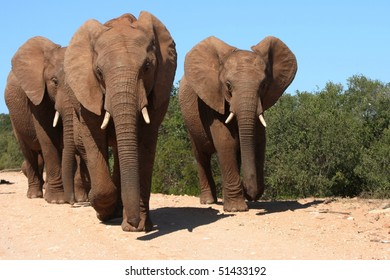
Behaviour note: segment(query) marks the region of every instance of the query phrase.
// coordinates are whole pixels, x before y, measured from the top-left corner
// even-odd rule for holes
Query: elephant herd
[[[127,231],[150,231],[153,227],[149,212],[152,173],[159,128],[167,110],[177,65],[177,57],[175,43],[166,27],[158,18],[147,12],[141,12],[138,18],[130,14],[125,14],[103,24],[93,19],[86,21],[74,34],[67,47],[62,47],[43,37],[34,37],[26,41],[17,51],[12,59],[12,69],[9,74],[5,91],[5,97],[14,131],[24,157],[22,168],[28,180],[27,198],[43,198],[50,203],[66,203],[89,202],[101,221],[122,217],[122,230]],[[212,154],[216,153],[221,170],[223,185],[223,203],[225,211],[247,211],[248,207],[245,200],[257,200],[264,192],[264,180],[265,126],[264,111],[273,106],[294,78],[297,70],[296,58],[289,48],[280,40],[274,37],[267,37],[254,46],[251,51],[237,49],[214,37],[209,37],[197,44],[187,53],[184,65],[184,73],[179,86],[179,102],[192,145],[193,153],[197,161],[202,205],[217,202],[216,188],[211,171],[210,161]],[[113,168],[109,164],[110,152],[113,156]],[[43,179],[43,169],[47,175]]]

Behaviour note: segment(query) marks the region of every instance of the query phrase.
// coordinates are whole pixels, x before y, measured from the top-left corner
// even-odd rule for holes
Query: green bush
[[[389,126],[390,87],[378,81],[369,80],[363,76],[353,76],[348,81],[348,89],[344,91],[341,85],[329,82],[324,89],[316,93],[298,92],[293,96],[287,94],[283,96],[278,103],[267,112],[267,121],[269,125],[267,129],[266,182],[269,187],[265,195],[271,198],[286,197],[325,196],[356,196],[364,192],[373,195],[378,192],[378,196],[390,196],[389,189],[389,178],[386,172],[385,151],[389,146],[386,142],[386,137],[385,133]],[[374,161],[368,168],[367,161]],[[383,157],[378,159],[379,153]]]
[[[9,115],[5,114],[0,114],[0,170],[9,169],[20,168],[23,161],[23,156],[20,150],[19,145],[16,140],[14,136],[12,131],[12,127]]]
[[[197,179],[197,169],[194,157],[192,155],[191,146],[180,110],[177,93],[177,87],[174,87],[172,92],[168,110],[164,120],[160,128],[153,173],[152,186],[152,192],[168,194],[179,194],[198,195],[199,191]]]
[[[390,174],[389,170],[390,162],[390,129],[386,128],[379,140],[378,138],[369,148],[363,150],[360,164],[356,167],[355,172],[362,178],[362,195],[377,198],[390,197]]]

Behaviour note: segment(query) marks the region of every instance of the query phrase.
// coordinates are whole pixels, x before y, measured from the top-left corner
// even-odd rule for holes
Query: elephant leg
[[[191,142],[193,155],[195,156],[197,162],[198,176],[200,187],[200,204],[211,204],[217,202],[216,187],[211,168],[211,157],[215,152],[215,148],[210,137],[208,124],[214,117],[207,106],[199,99],[197,95],[190,87],[186,86],[187,84],[184,78],[182,79],[180,88],[179,99],[181,109],[185,124],[188,129],[189,135]]]
[[[112,173],[112,179],[114,183],[117,188],[119,193],[120,193],[121,185],[120,173],[119,160],[118,151],[116,146],[113,146],[112,149],[113,164]]]
[[[205,152],[197,147],[195,142],[191,139],[193,153],[197,161],[198,176],[200,184],[200,204],[209,204],[216,203],[217,201],[216,187],[211,168],[211,154]]]
[[[139,149],[140,183],[140,193],[141,197],[140,206],[140,216],[141,220],[139,225],[138,230],[143,230],[147,232],[153,230],[153,225],[152,221],[150,217],[150,206],[149,206],[151,190],[152,179],[152,175],[154,162],[157,143],[158,131],[158,127],[151,125],[140,125]]]
[[[65,196],[63,187],[62,183],[61,172],[61,156],[62,151],[60,142],[61,140],[61,133],[55,128],[53,128],[51,123],[44,123],[49,120],[38,121],[34,114],[34,124],[39,142],[42,150],[42,154],[45,165],[46,177],[45,184],[44,186],[45,190],[44,197],[47,202],[52,203],[65,203]]]
[[[141,180],[140,185],[141,190],[140,191],[141,198],[140,205],[140,216],[141,220],[138,229],[143,230],[147,232],[152,230],[153,226],[150,216],[150,206],[149,206],[151,190],[151,183],[153,166],[154,156],[153,152],[148,152],[148,148],[141,145],[139,148],[140,152],[140,160],[142,161],[140,165],[140,176]]]
[[[52,203],[56,203],[60,204],[65,203],[65,197],[64,190],[62,186],[61,174],[61,170],[59,168],[60,165],[57,165],[57,163],[50,163],[50,160],[45,160],[46,172],[46,181],[44,186],[45,190],[44,198],[47,202]],[[51,154],[57,152],[54,148],[54,150],[44,152],[44,157],[48,157],[48,154],[53,155]],[[58,156],[57,160],[60,161],[59,156]]]
[[[41,170],[41,165],[43,165],[42,157],[41,157],[40,153],[32,150],[27,149],[24,144],[21,144],[23,154],[25,159],[22,165],[23,174],[24,173],[28,180],[28,184],[27,197],[30,198],[43,198],[43,186],[44,182]]]
[[[264,176],[264,164],[265,160],[266,140],[266,134],[265,127],[261,125],[258,125],[255,133],[260,137],[256,137],[255,141],[256,153],[256,166],[257,178],[258,194],[258,198],[260,198],[263,194],[265,189]]]
[[[78,202],[87,202],[88,200],[88,195],[90,188],[90,180],[86,164],[84,160],[78,155],[76,155],[76,170],[74,180],[74,191],[75,201]]]
[[[113,164],[112,173],[111,177],[113,182],[117,189],[118,194],[122,193],[121,192],[121,178],[120,174],[119,157],[117,147],[114,145],[112,148]],[[117,198],[115,214],[113,214],[117,217],[123,217],[123,206],[122,199],[121,195],[118,195]]]
[[[65,201],[73,205],[75,202],[75,172],[76,166],[75,151],[74,149],[70,149],[65,145],[64,150],[63,148],[62,163],[62,175],[63,185],[64,191]]]
[[[39,174],[41,174],[42,175],[44,171],[44,162],[41,153],[38,153],[37,162],[38,162]],[[27,177],[27,162],[24,160],[21,166],[21,170],[23,174]]]
[[[105,221],[114,217],[115,213],[118,193],[116,187],[112,181],[108,163],[108,150],[107,137],[105,131],[100,129],[100,125],[103,119],[96,118],[96,116],[89,112],[83,111],[83,115],[86,120],[89,120],[88,126],[83,122],[80,128],[82,143],[85,148],[85,150],[87,161],[87,166],[91,182],[91,189],[88,196],[91,205],[97,213],[98,220]]]
[[[218,133],[214,129],[213,138],[214,144],[217,151],[217,155],[221,171],[223,190],[223,197],[224,211],[230,212],[247,211],[248,207],[244,199],[243,188],[241,183],[238,159],[239,147],[238,141],[232,134],[224,124],[218,124],[216,125]]]
[[[48,146],[48,145],[44,147],[45,144],[43,144],[42,151],[46,169],[46,173],[45,192],[44,197],[47,202],[52,203],[65,203],[65,198],[64,191],[61,178],[61,161],[60,156],[57,149],[52,146]]]

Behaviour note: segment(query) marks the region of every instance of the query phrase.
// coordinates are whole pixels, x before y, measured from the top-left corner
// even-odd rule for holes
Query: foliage
[[[389,125],[390,85],[368,79],[363,76],[353,76],[348,81],[348,89],[344,90],[340,84],[328,83],[323,90],[315,93],[299,92],[294,96],[288,95],[283,96],[278,103],[267,112],[267,121],[269,125],[267,129],[266,180],[268,186],[267,195],[272,198],[280,197],[329,196],[354,196],[368,192],[372,196],[390,196],[390,179],[388,173],[389,149],[387,132]]]
[[[179,194],[198,195],[199,193],[196,164],[194,157],[192,155],[191,146],[185,126],[181,115],[177,92],[178,88],[174,87],[172,91],[168,110],[164,120],[160,128],[153,174],[152,191],[167,194]]]
[[[12,131],[12,127],[9,115],[5,114],[0,114],[0,170],[7,169],[20,168],[23,161],[23,157],[18,144],[16,140]]]

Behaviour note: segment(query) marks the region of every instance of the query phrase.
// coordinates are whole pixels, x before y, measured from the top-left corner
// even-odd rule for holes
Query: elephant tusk
[[[142,110],[142,113],[145,123],[150,124],[150,120],[148,112],[146,107],[145,106]]]
[[[101,128],[102,130],[106,129],[107,126],[109,122],[110,118],[110,113],[106,111],[105,114],[104,119],[102,123]]]
[[[228,117],[225,122],[225,124],[227,124],[233,119],[234,115],[233,111],[232,113],[231,111]]]
[[[260,122],[261,122],[264,127],[267,127],[267,125],[264,118],[263,114],[260,114],[259,117]]]
[[[56,111],[55,114],[53,121],[53,127],[56,127],[59,119],[60,115],[58,111]]]

